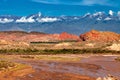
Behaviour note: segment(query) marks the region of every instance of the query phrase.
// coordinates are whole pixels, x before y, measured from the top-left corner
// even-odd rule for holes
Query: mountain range
[[[38,32],[53,33],[58,33],[67,32],[73,34],[79,35],[86,32],[91,30],[92,29],[103,31],[112,31],[118,33],[120,33],[120,11],[116,12],[114,12],[111,10],[110,9],[108,13],[102,12],[98,12],[91,14],[92,13],[88,13],[82,16],[64,16],[66,15],[58,16],[45,16],[40,13],[34,14],[27,16],[21,16],[5,15],[0,15],[0,31],[23,31],[30,32],[34,31]]]

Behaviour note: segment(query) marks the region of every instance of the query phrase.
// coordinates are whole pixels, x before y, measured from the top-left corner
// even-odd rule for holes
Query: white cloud
[[[56,4],[69,5],[80,5],[81,0],[76,1],[72,0],[33,0],[31,1],[40,3],[49,4]]]
[[[33,2],[37,2],[47,4],[60,4],[62,3],[57,0],[50,0],[52,1],[46,0],[32,0]]]
[[[46,4],[56,4],[69,5],[83,5],[87,6],[98,5],[111,6],[118,6],[118,2],[117,4],[118,1],[114,2],[116,1],[106,0],[32,0],[32,1]]]
[[[110,5],[109,0],[82,0],[81,4],[84,5],[95,5],[93,4],[104,5],[111,6],[111,3]]]

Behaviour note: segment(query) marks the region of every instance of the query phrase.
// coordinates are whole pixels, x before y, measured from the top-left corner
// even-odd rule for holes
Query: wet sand
[[[32,67],[35,71],[35,72],[28,75],[27,75],[20,77],[15,77],[17,78],[13,80],[94,80],[98,77],[104,77],[108,75],[109,74],[110,74],[118,78],[119,80],[120,78],[120,62],[115,61],[114,59],[120,55],[111,55],[113,56],[109,55],[105,56],[106,55],[46,55],[49,56],[58,56],[67,57],[65,56],[70,57],[79,57],[83,59],[76,61],[53,61],[55,60],[51,61],[47,60],[31,59],[23,59],[19,58],[19,55],[17,56],[12,55],[12,56],[9,57],[15,57],[12,59],[11,60],[11,61],[19,63],[26,64]],[[16,58],[18,59],[13,59]]]

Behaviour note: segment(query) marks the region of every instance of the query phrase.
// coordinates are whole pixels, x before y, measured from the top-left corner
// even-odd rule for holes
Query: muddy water
[[[115,61],[114,59],[119,56],[93,56],[91,57],[82,59],[81,62],[86,63],[90,63],[101,66],[102,68],[103,69],[99,69],[94,75],[96,77],[97,76],[104,77],[108,74],[110,74],[114,76],[115,76],[120,79],[120,62]],[[93,73],[92,71],[91,73]]]
[[[53,62],[49,61],[38,61],[34,60],[26,61],[17,60],[15,61],[20,63],[29,65],[33,67],[34,70],[35,68],[35,72],[26,76],[22,78],[17,78],[17,80],[95,80],[95,78],[88,77],[86,74],[81,74],[80,72],[82,71],[83,73],[84,69],[80,68],[80,66],[82,67],[86,67],[86,69],[90,70],[88,69],[90,68],[85,66],[88,66],[88,64],[79,63],[75,63],[67,62],[66,63],[62,62],[57,62],[51,61]],[[97,66],[93,65],[93,68]]]
[[[117,56],[89,56],[91,57],[84,58],[80,61],[74,62],[63,62],[53,61],[37,60],[24,60],[18,59],[13,61],[25,64],[32,66],[35,71],[35,73],[33,73],[23,77],[24,78],[17,78],[17,80],[73,80],[72,78],[74,78],[74,80],[80,80],[80,79],[82,80],[82,78],[85,80],[94,80],[93,78],[89,78],[88,76],[96,78],[99,77],[104,77],[109,74],[110,74],[120,79],[120,62],[118,62],[114,60]]]

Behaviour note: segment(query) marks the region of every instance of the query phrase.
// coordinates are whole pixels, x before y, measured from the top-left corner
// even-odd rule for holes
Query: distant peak
[[[38,16],[41,17],[42,15],[42,13],[40,12],[38,12]]]
[[[58,16],[45,16],[41,14],[43,13],[39,12],[38,13],[27,16],[16,16],[8,15],[4,16],[0,15],[0,23],[36,23],[34,22],[41,23],[55,22],[60,21],[71,21],[76,20],[76,21],[81,19],[82,18],[89,19],[93,19],[97,21],[105,21],[103,20],[107,21],[114,20],[115,21],[119,21],[120,19],[120,11],[116,12],[114,12],[111,10],[110,9],[108,13],[107,13],[103,11],[101,11],[93,13],[86,13],[86,14],[82,16],[83,15],[79,16],[64,16],[66,15]]]
[[[114,12],[111,10],[109,10],[109,15],[112,16],[114,15]]]
[[[120,16],[120,11],[118,11],[117,15]]]
[[[82,17],[86,17],[91,15],[91,13],[87,13]]]
[[[60,34],[69,34],[67,32],[63,32]]]
[[[94,16],[101,16],[105,13],[103,12],[97,12],[92,15]]]

